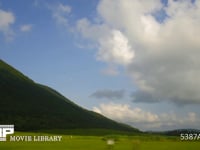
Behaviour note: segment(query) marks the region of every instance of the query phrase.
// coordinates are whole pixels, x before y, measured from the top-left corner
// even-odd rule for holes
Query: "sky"
[[[36,82],[46,85],[53,88],[80,106],[94,111],[114,120],[125,123],[144,131],[149,130],[171,130],[181,128],[195,128],[200,129],[200,112],[199,108],[200,104],[200,37],[200,2],[193,0],[181,0],[177,1],[171,0],[79,0],[28,0],[12,1],[0,0],[0,58],[17,69]]]

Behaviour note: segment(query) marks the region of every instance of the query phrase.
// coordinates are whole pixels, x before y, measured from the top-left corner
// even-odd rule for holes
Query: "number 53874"
[[[185,141],[183,140],[187,141],[198,140],[200,140],[200,133],[189,133],[191,134],[185,133],[186,134],[181,133],[180,136],[180,140]]]

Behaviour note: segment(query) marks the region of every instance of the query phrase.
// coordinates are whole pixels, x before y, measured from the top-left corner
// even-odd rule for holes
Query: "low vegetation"
[[[139,135],[135,136],[131,135],[128,136],[124,135],[117,135],[95,136],[82,136],[74,135],[68,134],[70,135],[62,135],[63,137],[61,142],[8,142],[10,141],[0,143],[0,149],[7,150],[13,150],[11,149],[18,150],[33,150],[37,149],[50,150],[101,150],[107,150],[111,149],[116,150],[170,150],[188,150],[188,149],[192,150],[199,149],[200,145],[200,142],[196,141],[180,141],[179,137],[172,137],[157,135]],[[15,132],[16,137],[17,136],[28,135],[54,135],[56,134],[38,133],[37,133]],[[115,141],[113,145],[108,145],[107,140],[111,139]]]

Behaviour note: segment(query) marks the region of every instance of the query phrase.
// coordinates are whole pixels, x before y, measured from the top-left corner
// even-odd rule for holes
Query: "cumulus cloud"
[[[120,30],[108,28],[110,27],[105,24],[100,25],[98,24],[93,24],[87,19],[82,19],[77,22],[77,29],[82,36],[92,41],[96,42],[96,46],[98,50],[97,54],[96,56],[97,60],[103,61],[109,63],[121,65],[126,65],[130,63],[134,57],[134,52],[131,47],[129,43],[128,39]]]
[[[71,7],[67,5],[65,5],[61,3],[60,3],[55,6],[49,6],[49,9],[52,10],[52,17],[55,19],[56,23],[64,26],[68,26],[68,17],[71,11]]]
[[[120,31],[118,30],[112,30],[109,36],[106,37],[99,40],[99,50],[97,54],[97,59],[102,61],[110,63],[111,62],[115,64],[121,64],[126,65],[130,63],[134,57],[134,51],[131,50],[131,46],[129,45],[127,37]]]
[[[165,130],[189,127],[193,128],[197,128],[200,122],[197,115],[193,112],[189,112],[184,116],[177,116],[174,112],[162,113],[158,114],[150,112],[151,111],[146,111],[138,107],[132,108],[131,109],[130,105],[125,104],[111,103],[103,104],[105,103],[101,104],[97,107],[93,107],[93,111],[94,111],[103,115],[107,116],[107,117],[117,121],[129,124],[142,130]]]
[[[133,62],[128,67],[128,72],[138,86],[139,90],[133,93],[134,101],[142,101],[155,100],[153,101],[168,100],[180,104],[196,103],[200,103],[200,95],[198,91],[200,87],[200,80],[197,78],[200,74],[198,67],[200,64],[198,57],[200,56],[199,50],[200,46],[199,40],[196,36],[200,33],[200,29],[199,27],[200,23],[199,19],[200,17],[199,13],[200,5],[190,3],[189,1],[169,1],[169,6],[165,8],[168,17],[162,25],[157,23],[156,29],[152,29],[149,31],[157,33],[152,40],[144,39],[147,41],[142,41],[143,49],[136,54],[138,59]],[[148,18],[144,18],[147,20],[145,22],[154,28],[156,26]],[[142,95],[150,95],[145,99],[143,99]],[[143,34],[147,37],[153,34]]]
[[[14,33],[13,32],[11,28],[11,26],[15,21],[15,17],[13,13],[8,11],[3,11],[5,10],[0,9],[0,33],[1,31],[4,35],[7,41],[8,40],[12,39]]]
[[[91,97],[97,98],[98,99],[103,99],[101,98],[112,100],[118,99],[122,99],[124,97],[125,93],[125,91],[123,90],[113,90],[106,89],[102,90],[99,90],[95,92],[92,94],[91,93]]]
[[[78,20],[76,24],[76,28],[83,38],[89,40],[95,44],[97,50],[96,59],[111,64],[120,65],[125,67],[127,74],[132,80],[137,89],[132,95],[133,100],[136,102],[149,102],[170,101],[179,104],[183,104],[200,103],[200,78],[199,80],[200,72],[199,68],[200,64],[200,39],[198,38],[200,34],[200,2],[198,1],[191,2],[190,0],[184,1],[179,1],[169,0],[167,5],[162,3],[160,0],[125,0],[101,0],[97,6],[98,18],[101,21],[91,21],[86,18]]]
[[[32,25],[30,24],[24,24],[26,25],[22,25],[20,28],[21,31],[24,32],[28,32],[32,30]]]

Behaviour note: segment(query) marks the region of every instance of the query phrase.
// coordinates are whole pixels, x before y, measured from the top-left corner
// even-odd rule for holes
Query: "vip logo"
[[[0,141],[6,141],[6,136],[9,134],[13,134],[14,132],[14,125],[0,125]]]

